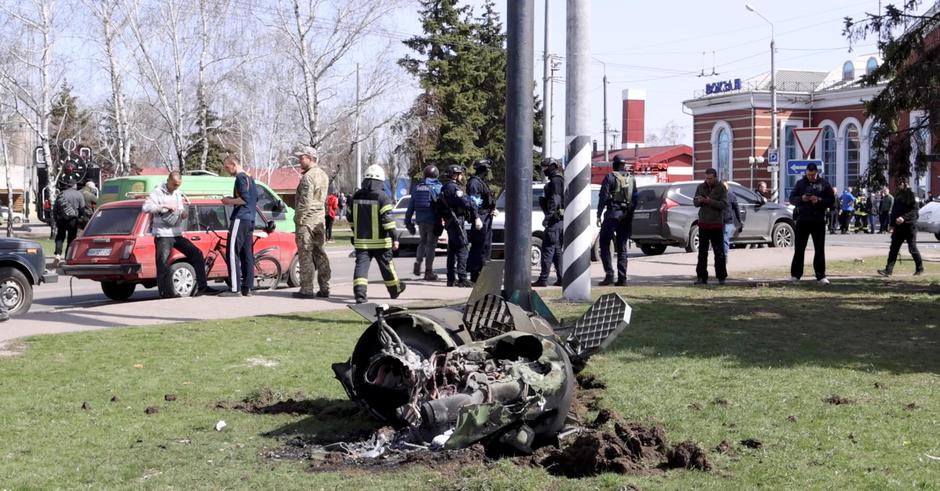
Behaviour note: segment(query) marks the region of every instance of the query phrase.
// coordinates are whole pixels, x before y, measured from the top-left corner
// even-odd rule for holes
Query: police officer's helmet
[[[612,167],[614,171],[619,171],[624,169],[626,165],[626,160],[622,156],[618,155],[614,157],[612,163]]]
[[[454,164],[448,167],[448,176],[452,177],[457,175],[464,174],[465,170],[463,166]]]
[[[492,166],[492,161],[488,159],[477,159],[473,164],[474,168],[477,173],[482,173],[488,171]]]
[[[439,174],[438,168],[434,164],[428,165],[424,167],[423,174],[425,178],[438,178]]]
[[[558,171],[561,167],[560,163],[557,159],[553,158],[547,158],[542,160],[541,167],[544,173],[548,173]]]

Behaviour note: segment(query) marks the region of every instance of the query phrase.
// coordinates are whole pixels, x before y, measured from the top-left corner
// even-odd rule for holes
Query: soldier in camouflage
[[[300,290],[292,295],[299,298],[329,298],[331,271],[329,260],[324,248],[326,240],[325,221],[325,205],[329,184],[329,177],[317,164],[317,150],[310,146],[301,146],[293,153],[298,160],[303,173],[297,188],[295,207],[295,221],[296,229],[295,236],[298,252],[300,271]],[[315,272],[319,285],[319,290],[315,294],[313,283]]]

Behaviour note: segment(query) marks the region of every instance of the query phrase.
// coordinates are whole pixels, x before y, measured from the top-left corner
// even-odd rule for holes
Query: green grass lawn
[[[583,480],[556,478],[539,469],[518,467],[506,460],[469,467],[448,478],[425,466],[378,472],[310,473],[305,462],[268,460],[264,455],[294,435],[328,435],[374,424],[362,418],[338,415],[256,415],[216,408],[216,402],[249,399],[267,387],[283,398],[300,395],[321,404],[343,403],[345,396],[329,365],[346,359],[365,324],[354,314],[340,311],[33,337],[22,343],[22,355],[0,359],[0,488],[90,488],[395,489],[617,489],[631,483],[643,489],[820,489],[936,489],[940,480],[940,464],[925,455],[940,456],[940,306],[935,263],[928,281],[849,279],[821,289],[811,285],[705,287],[667,286],[620,289],[633,307],[633,323],[609,349],[591,360],[586,371],[608,384],[601,404],[636,422],[663,425],[670,443],[690,439],[708,449],[713,471],[674,471],[658,476],[603,475]],[[587,305],[551,302],[557,315],[577,316]],[[712,449],[723,440],[733,443],[733,454],[719,454]],[[762,449],[748,449],[737,442],[750,438],[762,441]],[[835,395],[853,401],[836,406],[823,400]],[[221,433],[212,428],[219,419],[229,424]],[[148,406],[160,406],[159,413],[144,414]],[[176,401],[164,401],[165,394],[176,394]]]

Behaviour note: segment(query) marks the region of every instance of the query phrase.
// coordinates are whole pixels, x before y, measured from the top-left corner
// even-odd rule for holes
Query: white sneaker
[[[792,282],[798,282],[800,279],[794,276],[795,277],[790,277],[789,281]]]
[[[827,279],[829,278],[824,277],[822,278],[817,280],[817,283],[821,285],[830,285],[830,280]]]

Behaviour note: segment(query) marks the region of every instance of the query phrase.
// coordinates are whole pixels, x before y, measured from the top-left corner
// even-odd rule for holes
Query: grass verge
[[[23,355],[0,359],[0,488],[116,487],[175,488],[275,488],[474,489],[619,488],[632,483],[644,489],[861,488],[932,488],[940,481],[940,463],[926,456],[940,456],[940,356],[940,305],[937,287],[923,281],[846,280],[822,289],[810,285],[705,287],[666,286],[620,289],[634,308],[632,326],[605,352],[592,359],[587,369],[609,387],[601,404],[639,422],[663,425],[670,441],[693,440],[710,450],[713,472],[675,471],[659,476],[602,476],[581,480],[555,478],[540,470],[517,467],[505,461],[477,464],[448,477],[421,466],[378,473],[308,473],[305,463],[270,460],[263,454],[296,434],[323,435],[373,423],[368,420],[338,416],[255,415],[215,408],[218,401],[252,399],[268,389],[275,399],[300,395],[319,404],[347,405],[342,389],[332,376],[330,363],[345,360],[365,325],[354,313],[326,312],[114,330],[30,338]],[[554,301],[551,306],[561,317],[577,316],[587,305]],[[711,450],[724,439],[732,444],[729,454]],[[748,438],[762,442],[755,450],[739,443]],[[229,425],[222,432],[212,429],[219,419]]]

